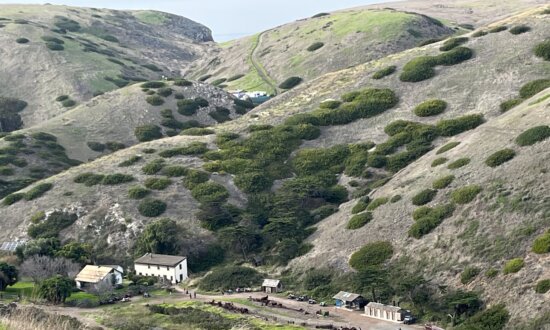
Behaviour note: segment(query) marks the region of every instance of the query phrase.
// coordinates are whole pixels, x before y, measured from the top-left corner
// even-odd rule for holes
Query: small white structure
[[[142,276],[152,276],[162,278],[174,284],[184,281],[188,278],[187,263],[186,257],[148,253],[134,261],[134,266],[136,274]]]
[[[82,289],[94,289],[98,284],[103,283],[107,283],[113,286],[122,284],[123,278],[123,270],[121,266],[114,265],[110,266],[106,266],[86,265],[75,278],[77,288]]]
[[[282,291],[283,287],[282,283],[280,280],[270,279],[264,279],[263,283],[262,284],[262,291],[268,293],[278,293]]]
[[[386,305],[379,303],[373,302],[369,302],[365,307],[365,312],[363,315],[373,318],[389,321],[397,322],[402,323],[407,312],[407,311],[402,309],[397,306]]]

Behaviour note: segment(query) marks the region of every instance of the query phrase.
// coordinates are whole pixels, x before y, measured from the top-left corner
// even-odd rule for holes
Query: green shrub
[[[46,215],[44,211],[39,211],[37,212],[31,216],[30,221],[31,223],[35,224],[39,223],[43,220],[45,219]]]
[[[471,162],[470,158],[461,158],[451,163],[446,167],[449,169],[457,169],[467,165]]]
[[[522,86],[519,92],[521,98],[526,99],[531,97],[548,88],[550,88],[550,79],[541,79],[533,81],[532,81]]]
[[[135,155],[124,161],[118,164],[120,165],[117,166],[122,167],[127,167],[131,166],[135,164],[141,160],[142,160],[142,157],[140,156]]]
[[[425,235],[429,233],[434,229],[445,219],[451,216],[454,212],[455,208],[453,204],[445,204],[432,208],[424,206],[417,208],[413,213],[413,218],[415,222],[409,229],[408,233],[410,237],[413,237],[418,239]]]
[[[244,74],[237,74],[233,76],[232,76],[227,79],[227,82],[231,82],[239,79],[245,76]]]
[[[433,181],[432,186],[435,189],[443,189],[447,187],[454,181],[455,177],[454,175],[446,175],[448,176],[440,177],[440,178]]]
[[[335,100],[328,100],[324,101],[318,106],[322,109],[337,109],[342,103],[342,102]]]
[[[502,113],[506,112],[511,109],[522,103],[524,100],[520,98],[515,98],[517,99],[513,99],[505,101],[500,104],[500,110]]]
[[[441,47],[440,48],[441,51],[448,51],[453,49],[465,43],[470,39],[466,37],[457,37],[455,38],[451,38],[445,41]]]
[[[406,82],[417,82],[432,78],[435,74],[434,66],[443,65],[448,66],[458,64],[472,58],[474,53],[471,49],[464,47],[457,47],[447,52],[436,56],[424,56],[413,59],[406,64],[403,68],[403,70],[400,76],[400,80]]]
[[[418,44],[418,47],[421,47],[432,44],[439,42],[443,40],[443,38],[429,38],[431,39],[424,40]]]
[[[498,270],[494,268],[492,268],[488,269],[485,273],[485,276],[488,278],[493,278],[497,276],[498,274]]]
[[[548,231],[541,235],[537,237],[534,241],[532,246],[532,250],[534,253],[541,254],[549,253],[550,251],[550,230],[548,230]]]
[[[483,115],[479,114],[474,114],[470,115],[466,115],[461,117],[439,121],[436,126],[442,136],[453,136],[461,133],[475,128],[484,123]]]
[[[498,304],[477,313],[473,316],[469,318],[457,327],[452,327],[458,330],[501,330],[505,329],[507,323],[510,318],[510,314],[506,309],[504,304]]]
[[[511,28],[509,31],[512,34],[517,35],[528,32],[532,29],[529,26],[525,25],[521,24],[523,25],[518,25]]]
[[[364,211],[368,206],[368,202],[367,202],[363,200],[359,200],[356,204],[352,209],[352,214],[357,214]]]
[[[76,101],[75,101],[71,99],[68,99],[61,102],[61,104],[62,106],[67,108],[72,107],[76,105]]]
[[[450,142],[448,143],[437,150],[436,154],[441,154],[454,148],[460,144],[460,142]]]
[[[105,176],[102,181],[101,183],[104,185],[117,185],[134,181],[134,177],[130,175],[117,173],[113,173],[115,174],[110,174]]]
[[[162,170],[162,174],[169,177],[181,177],[185,176],[188,172],[188,169],[182,166],[174,165],[172,166],[168,166],[163,168]]]
[[[166,211],[167,205],[163,201],[149,198],[145,198],[138,206],[138,210],[140,214],[146,217],[157,217],[161,215]]]
[[[157,94],[163,97],[167,97],[173,94],[173,89],[168,87],[164,87],[166,88],[162,88],[158,89]]]
[[[147,175],[153,175],[161,171],[165,166],[165,161],[162,159],[157,159],[148,163],[142,167],[142,172]]]
[[[128,197],[132,199],[142,199],[146,197],[146,196],[150,194],[150,190],[144,188],[140,186],[133,186],[135,187],[131,187],[128,191]]]
[[[261,283],[262,275],[252,268],[240,266],[226,266],[215,269],[200,281],[199,286],[202,290],[211,291],[215,291],[231,289],[239,287],[243,288],[246,287],[258,287]]]
[[[104,177],[104,175],[91,173],[92,172],[85,172],[87,173],[82,173],[76,176],[73,181],[77,183],[83,184],[87,186],[93,186],[99,184],[103,181]]]
[[[470,185],[460,188],[459,188],[452,192],[451,197],[452,201],[458,204],[465,204],[469,203],[475,199],[478,194],[482,191],[481,187],[477,185]]]
[[[162,136],[161,128],[155,125],[149,124],[146,125],[135,127],[134,134],[138,140],[138,141],[143,142],[151,141],[153,140],[162,138],[163,134]]]
[[[215,134],[215,131],[211,129],[195,127],[196,128],[189,128],[181,131],[180,134],[181,135],[196,136],[201,136]]]
[[[53,51],[62,51],[64,50],[64,46],[60,44],[52,42],[47,42],[46,45],[47,48]]]
[[[394,196],[390,199],[391,204],[392,203],[395,203],[401,200],[402,198],[402,196],[400,195],[396,195]]]
[[[379,207],[385,204],[389,201],[389,198],[387,197],[381,197],[376,199],[375,199],[368,205],[367,210],[372,211],[376,210]]]
[[[344,145],[337,145],[330,148],[303,149],[298,152],[292,161],[292,164],[296,172],[300,175],[312,175],[320,171],[330,171],[334,173],[338,173],[342,171],[342,165],[350,153],[349,148]]]
[[[213,118],[216,122],[221,123],[231,120],[230,115],[230,110],[226,108],[217,106],[215,110],[210,112],[209,111],[209,116]]]
[[[496,33],[504,31],[508,29],[507,26],[499,26],[492,28],[487,32],[492,33]]]
[[[504,149],[494,153],[487,158],[485,162],[488,166],[492,167],[496,167],[514,158],[516,154],[515,150],[509,149]]]
[[[466,267],[461,274],[461,283],[463,284],[467,284],[471,282],[480,272],[481,271],[479,268],[471,266],[467,267]]]
[[[153,95],[146,98],[147,103],[148,103],[154,106],[159,106],[164,104],[164,100],[161,96],[157,95]]]
[[[316,42],[312,44],[307,48],[307,51],[312,52],[317,50],[323,47],[324,45],[324,43],[322,42]]]
[[[125,149],[126,147],[123,143],[111,141],[107,141],[105,144],[106,148],[109,150],[114,152],[120,150]]]
[[[58,38],[51,36],[44,36],[40,38],[46,42],[58,44],[64,44],[64,41]]]
[[[279,86],[279,88],[284,89],[291,89],[295,87],[300,84],[303,80],[302,78],[298,77],[291,77],[283,81]]]
[[[269,177],[267,177],[265,173],[257,172],[246,172],[248,173],[243,173],[236,176],[234,181],[236,186],[240,188],[243,192],[248,193],[255,193],[259,192],[264,191],[270,188],[272,184],[272,182]]]
[[[192,190],[192,196],[198,201],[202,203],[220,203],[225,201],[229,196],[229,194],[227,190],[224,186],[214,182],[207,182],[196,185]]]
[[[199,184],[207,182],[209,179],[209,174],[205,172],[197,170],[189,170],[186,176],[183,180],[184,185],[187,189],[192,190]]]
[[[211,81],[211,85],[216,86],[218,86],[223,83],[227,81],[227,79],[225,78],[219,78],[221,79],[217,79],[212,82]]]
[[[550,279],[546,279],[538,281],[535,287],[535,292],[540,294],[544,294],[550,290]]]
[[[348,229],[353,230],[358,229],[362,227],[372,220],[373,217],[371,212],[363,212],[365,213],[360,213],[353,216],[349,221],[346,227]]]
[[[141,66],[150,70],[154,72],[160,72],[163,70],[161,69],[155,65],[153,64],[144,64],[142,65]]]
[[[255,107],[253,103],[252,102],[238,99],[234,98],[233,101],[236,106],[242,107],[246,109],[252,109]]]
[[[20,44],[25,44],[29,42],[30,40],[26,38],[18,38],[17,37],[16,42]]]
[[[449,160],[448,159],[444,157],[441,157],[436,159],[431,163],[431,167],[436,167],[445,163]]]
[[[173,182],[169,179],[165,178],[147,178],[144,183],[145,187],[149,189],[156,190],[163,190],[167,188]]]
[[[164,87],[167,85],[163,82],[157,81],[150,81],[142,84],[141,85],[142,88],[151,89],[155,89]]]
[[[3,200],[3,205],[9,206],[19,201],[24,198],[25,194],[19,193],[14,193],[7,195]]]
[[[421,191],[414,196],[413,195],[412,201],[413,205],[415,205],[419,206],[424,205],[432,201],[433,199],[437,194],[437,190],[427,189]]]
[[[203,154],[208,151],[206,143],[198,142],[193,142],[188,145],[184,147],[175,148],[171,149],[164,150],[159,153],[159,157],[160,156],[164,158],[169,158],[177,156],[184,156],[199,155]]]
[[[416,107],[413,111],[416,115],[420,117],[424,117],[435,116],[444,112],[447,107],[447,103],[445,101],[436,99],[431,99],[433,100],[428,100],[423,102]]]
[[[363,271],[368,269],[372,266],[378,266],[384,263],[392,257],[394,251],[391,243],[387,241],[376,241],[378,242],[373,242],[366,245],[359,250],[352,254],[349,263],[351,267],[358,271]]]
[[[396,72],[397,68],[395,65],[393,65],[384,68],[374,73],[372,77],[373,79],[378,80],[390,75]]]
[[[488,32],[483,30],[479,30],[475,32],[472,35],[472,37],[476,37],[475,38],[484,36],[488,34]]]
[[[4,166],[0,166],[0,175],[5,176],[10,176],[15,174],[15,170],[9,167]]]
[[[47,219],[37,224],[32,224],[28,229],[27,234],[31,237],[36,239],[43,238],[45,239],[50,238],[58,238],[60,232],[64,229],[72,225],[78,218],[77,214],[73,214],[56,211],[49,215]]]
[[[53,184],[49,183],[43,183],[37,185],[28,191],[24,194],[24,199],[28,201],[36,199],[40,197],[48,191],[53,187]]]
[[[523,268],[524,264],[524,260],[521,258],[516,258],[508,261],[504,266],[503,270],[503,274],[517,273],[518,272]]]
[[[87,146],[92,150],[98,152],[103,152],[105,149],[105,145],[101,143],[97,142],[89,141],[91,142],[87,142]]]
[[[180,100],[177,102],[178,112],[181,114],[185,116],[191,116],[195,114],[200,107],[198,103],[194,100],[188,99],[182,99],[184,100]]]
[[[54,25],[60,29],[69,31],[74,32],[78,32],[81,28],[78,22],[61,16],[56,16],[56,21],[55,19]]]
[[[409,228],[408,232],[409,236],[414,238],[419,239],[423,236],[429,233],[439,225],[443,220],[432,216],[426,216],[419,219]]]
[[[550,40],[547,40],[539,44],[534,48],[534,52],[537,57],[541,57],[543,60],[550,61]]]
[[[540,126],[536,126],[525,131],[518,136],[515,141],[518,145],[523,146],[529,146],[542,141],[550,137],[550,126],[544,125]]]

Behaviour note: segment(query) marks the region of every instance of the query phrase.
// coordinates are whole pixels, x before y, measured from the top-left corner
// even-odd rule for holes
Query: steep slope
[[[0,96],[15,98],[26,102],[27,106],[18,113],[23,123],[3,127],[3,131],[12,131],[21,127],[29,127],[59,115],[76,104],[84,102],[99,94],[127,85],[133,81],[159,79],[161,75],[180,77],[191,62],[204,55],[208,48],[206,43],[212,40],[210,30],[199,24],[179,16],[159,12],[145,11],[125,11],[46,5],[1,5],[0,36]],[[64,95],[69,96],[64,98],[56,99]]]
[[[297,76],[305,80],[310,80],[325,73],[335,71],[359,64],[416,46],[423,40],[448,36],[456,32],[451,26],[447,26],[432,18],[418,14],[391,10],[382,10],[365,9],[338,12],[330,14],[325,14],[283,25],[253,36],[221,44],[218,53],[196,64],[191,71],[193,78],[209,77],[207,81],[225,86],[229,89],[262,90],[274,93],[278,90],[278,85],[290,76]]]

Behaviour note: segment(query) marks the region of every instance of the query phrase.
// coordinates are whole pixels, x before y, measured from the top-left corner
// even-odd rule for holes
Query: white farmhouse
[[[134,266],[136,274],[142,276],[151,276],[163,278],[174,284],[176,284],[186,280],[188,276],[187,267],[187,262],[186,257],[180,256],[175,256],[156,254],[148,253],[134,261]]]
[[[101,283],[107,283],[113,286],[122,284],[123,278],[123,270],[121,266],[112,265],[106,266],[86,265],[80,272],[76,277],[75,280],[77,288],[82,289],[94,289]]]

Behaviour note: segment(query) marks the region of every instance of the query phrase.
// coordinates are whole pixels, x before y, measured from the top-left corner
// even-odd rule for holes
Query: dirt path
[[[264,31],[259,34],[256,42],[250,54],[250,60],[254,68],[257,72],[260,77],[265,83],[271,87],[273,91],[275,96],[278,94],[278,90],[277,86],[273,83],[273,79],[268,75],[267,71],[259,61],[256,55],[258,48],[262,41],[263,35],[268,31]]]

